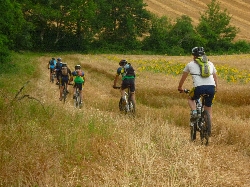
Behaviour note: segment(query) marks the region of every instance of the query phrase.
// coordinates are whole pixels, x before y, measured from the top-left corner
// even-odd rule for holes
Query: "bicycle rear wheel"
[[[75,107],[77,108],[81,108],[81,102],[80,93],[78,92],[76,92],[76,96],[74,102]]]
[[[209,137],[211,136],[211,122],[210,115],[208,111],[204,110],[203,115],[203,119],[202,121],[203,123],[201,127],[201,140],[203,144],[204,142],[203,143],[204,139],[205,137],[206,143],[205,141],[205,145],[208,145],[209,141]]]
[[[66,88],[64,88],[63,93],[63,98],[64,104],[66,102],[67,92],[66,93]]]

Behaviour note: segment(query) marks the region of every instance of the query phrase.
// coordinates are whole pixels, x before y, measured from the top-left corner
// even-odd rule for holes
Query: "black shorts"
[[[62,76],[61,83],[62,86],[64,86],[64,84],[67,84],[69,80],[69,77],[67,76]]]
[[[82,90],[83,86],[83,84],[81,83],[75,83],[74,88],[79,88],[80,92]]]
[[[193,95],[191,95],[191,99],[194,100],[198,99],[201,97],[199,96],[203,94],[207,94],[210,96],[205,98],[205,106],[210,107],[212,106],[213,101],[215,94],[215,86],[211,85],[205,85],[201,86],[195,87]]]
[[[122,81],[121,89],[123,90],[129,87],[130,88],[130,92],[135,92],[135,79],[126,79]]]

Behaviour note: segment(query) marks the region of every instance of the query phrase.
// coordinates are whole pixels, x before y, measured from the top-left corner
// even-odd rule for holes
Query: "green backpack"
[[[206,55],[204,55],[202,56],[195,59],[195,60],[198,64],[200,68],[200,74],[198,74],[202,77],[209,77],[211,75],[210,71],[210,67],[208,63],[208,60]]]

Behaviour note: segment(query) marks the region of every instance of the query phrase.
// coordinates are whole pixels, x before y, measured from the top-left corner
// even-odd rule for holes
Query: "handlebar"
[[[182,91],[179,90],[180,93],[184,93],[183,92],[187,94],[188,93],[191,91],[189,89],[185,89]]]

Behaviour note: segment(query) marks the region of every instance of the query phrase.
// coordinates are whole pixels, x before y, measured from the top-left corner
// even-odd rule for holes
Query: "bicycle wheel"
[[[74,102],[74,104],[76,108],[80,108],[81,106],[81,102],[80,93],[78,92],[76,92],[76,96]]]
[[[67,93],[66,86],[64,84],[63,95],[63,100],[65,104],[66,101]]]
[[[191,141],[195,141],[196,139],[197,124],[198,123],[190,120],[190,133]]]
[[[204,139],[205,137],[206,143],[205,141],[205,145],[208,145],[209,141],[209,138],[211,134],[211,122],[210,115],[208,111],[204,110],[203,115],[203,117],[201,129],[201,140],[203,144]]]
[[[129,102],[125,101],[122,97],[119,102],[119,109],[120,111],[125,113],[125,114],[129,111],[129,107],[127,103]]]
[[[54,78],[55,78],[54,74],[52,74],[51,81],[53,84],[54,82]]]
[[[129,111],[133,114],[135,114],[135,103],[131,100],[130,99],[128,103],[129,107]]]
[[[61,85],[62,81],[61,79],[62,79],[60,75],[59,77],[59,89],[61,89]]]
[[[124,99],[120,98],[119,105],[119,110],[121,111],[125,110],[123,108],[123,100]]]

